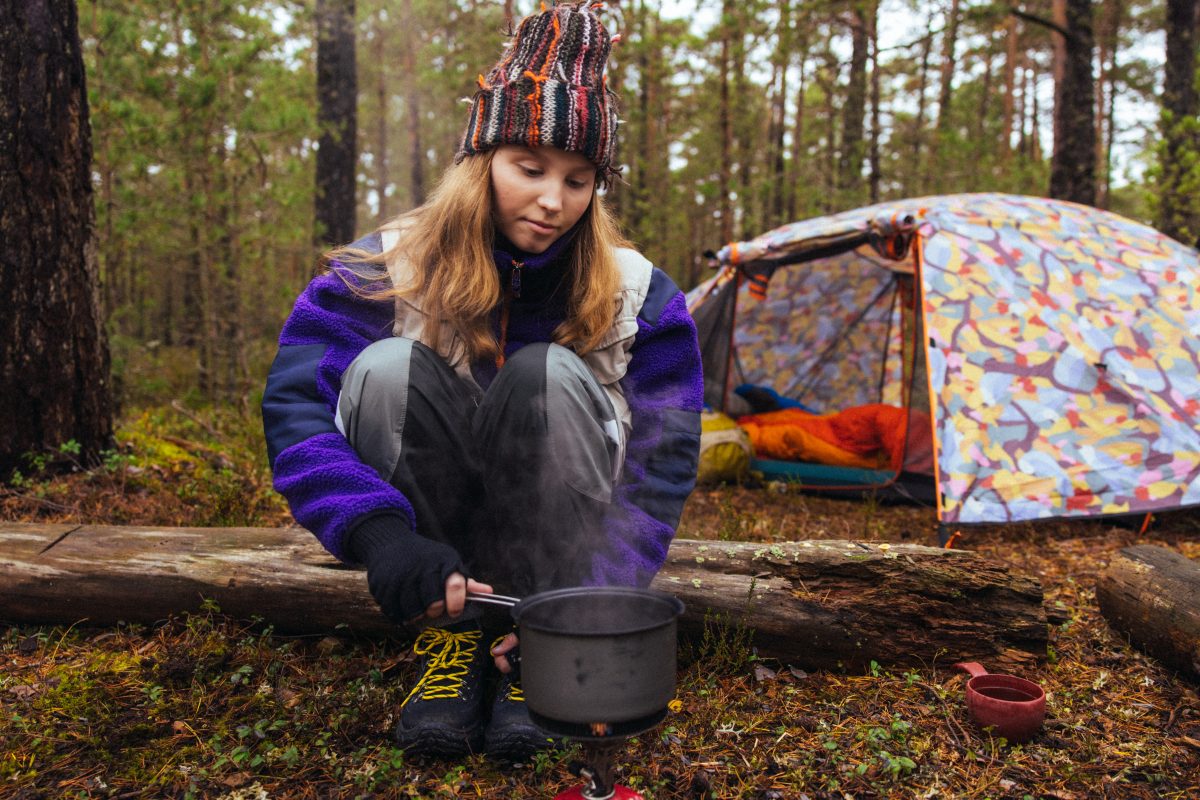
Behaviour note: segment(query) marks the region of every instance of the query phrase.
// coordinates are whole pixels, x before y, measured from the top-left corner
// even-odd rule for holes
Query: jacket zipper
[[[497,370],[503,367],[506,359],[505,352],[507,341],[507,331],[511,301],[515,297],[519,298],[521,294],[521,271],[523,267],[523,262],[513,260],[509,286],[503,298],[500,320],[500,329],[499,352],[496,358],[496,364]]]
[[[521,272],[523,268],[523,262],[514,260],[512,263],[512,270],[510,278],[510,289],[513,297],[521,297]]]

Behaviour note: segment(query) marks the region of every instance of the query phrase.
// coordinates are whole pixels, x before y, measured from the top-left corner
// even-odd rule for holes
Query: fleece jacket
[[[275,487],[287,500],[294,516],[338,559],[353,560],[347,549],[348,535],[377,516],[404,519],[418,535],[422,527],[405,495],[363,462],[334,424],[342,375],[353,359],[371,343],[393,334],[394,300],[367,299],[350,287],[368,280],[335,261],[330,271],[313,279],[297,300],[283,328],[263,398],[263,419]],[[646,586],[664,562],[687,497],[694,485],[698,457],[703,386],[696,331],[681,292],[665,273],[655,267],[630,352],[629,368],[620,385],[631,410],[632,427],[620,480],[606,523],[606,543],[592,555],[591,584]],[[569,253],[565,236],[541,254],[522,253],[500,238],[493,255],[502,286],[510,286],[514,260],[522,265],[520,296],[511,298],[504,342],[507,357],[529,343],[553,341],[553,332],[566,315],[565,277]],[[496,372],[494,362],[472,364],[472,375],[485,390]],[[378,253],[382,244],[376,233],[353,244],[358,249]],[[499,342],[500,315],[497,310],[493,324]]]

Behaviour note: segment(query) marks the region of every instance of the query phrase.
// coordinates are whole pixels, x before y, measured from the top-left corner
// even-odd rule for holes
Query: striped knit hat
[[[469,121],[454,163],[504,144],[551,146],[581,154],[596,165],[602,182],[615,172],[612,164],[618,120],[614,94],[607,90],[604,72],[611,45],[610,37],[594,12],[604,4],[590,0],[560,3],[524,19],[501,59],[486,76],[478,76],[479,89],[473,98]]]

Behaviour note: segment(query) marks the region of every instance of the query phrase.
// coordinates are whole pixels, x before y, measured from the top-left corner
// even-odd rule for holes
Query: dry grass
[[[973,727],[962,704],[963,678],[934,656],[910,670],[876,666],[864,674],[819,672],[755,659],[744,632],[719,630],[683,648],[676,707],[661,728],[627,745],[622,780],[652,798],[1186,798],[1200,796],[1200,703],[1195,686],[1126,646],[1101,619],[1094,598],[1094,579],[1119,548],[1138,542],[1156,543],[1200,559],[1200,514],[1181,513],[1159,519],[1146,535],[1101,523],[1056,523],[995,528],[968,533],[961,545],[1034,574],[1068,621],[1051,631],[1048,658],[1029,678],[1043,683],[1050,698],[1045,731],[1026,746],[1009,745]],[[532,764],[504,768],[477,756],[458,763],[410,760],[387,742],[396,708],[415,672],[404,643],[280,637],[212,611],[151,627],[0,629],[0,797],[546,797],[575,783],[564,766],[571,754],[540,757]],[[187,523],[192,500],[209,509],[218,494],[230,524],[275,524],[281,508],[265,494],[265,475],[246,438],[212,421],[210,432],[162,411],[154,434],[192,443],[174,458],[209,463],[211,481],[163,462],[149,439],[126,447],[109,471],[27,481],[0,500],[5,518],[146,524]],[[698,491],[687,505],[681,537],[769,540],[839,537],[883,541],[935,542],[932,510],[815,498],[761,489],[725,488]],[[222,452],[238,471],[219,466]]]

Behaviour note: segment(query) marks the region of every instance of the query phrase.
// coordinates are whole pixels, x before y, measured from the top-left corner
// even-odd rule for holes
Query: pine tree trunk
[[[721,131],[721,158],[719,168],[719,209],[721,224],[721,238],[722,244],[733,241],[733,218],[730,194],[731,186],[733,138],[733,129],[730,93],[730,40],[733,35],[732,27],[732,0],[724,0],[722,11],[722,23],[720,27],[721,43],[720,86],[718,118]]]
[[[1096,200],[1095,169],[1094,87],[1092,69],[1093,43],[1091,23],[1091,0],[1067,0],[1066,57],[1055,116],[1058,121],[1059,132],[1054,141],[1049,191],[1051,197],[1094,206]]]
[[[978,111],[974,121],[973,137],[977,141],[983,141],[989,109],[992,89],[994,55],[989,47],[984,55],[984,70],[982,78],[981,96],[989,100],[979,104]]]
[[[860,184],[864,155],[864,125],[866,104],[867,78],[866,72],[869,54],[869,43],[867,18],[871,13],[871,3],[859,1],[850,8],[851,41],[852,45],[849,77],[843,110],[842,136],[837,185],[845,193]]]
[[[836,97],[840,67],[835,54],[830,51],[825,51],[826,65],[820,76],[820,84],[825,103],[823,110],[825,125],[824,181],[824,192],[819,205],[823,212],[831,212],[835,207],[834,198],[837,192],[838,164]]]
[[[806,91],[807,91],[806,70],[808,55],[807,37],[801,37],[798,87],[796,91],[796,110],[792,130],[792,155],[786,189],[786,221],[795,220],[797,211],[797,198],[799,191],[797,184],[801,169],[801,161],[805,153],[804,141],[805,129]]]
[[[355,0],[316,0],[317,49],[317,120],[321,131],[316,160],[316,221],[318,228],[318,241],[328,245],[346,244],[354,239],[356,210],[355,191],[357,156],[356,135],[357,73],[355,59]]]
[[[1054,99],[1052,125],[1053,141],[1059,141],[1062,136],[1060,112],[1061,106],[1061,93],[1067,66],[1067,40],[1065,34],[1052,29],[1050,34],[1053,45],[1052,58],[1052,73],[1054,85]],[[1051,5],[1052,22],[1062,31],[1066,31],[1068,27],[1067,0],[1052,0]]]
[[[786,111],[788,60],[791,42],[790,0],[779,0],[778,7],[780,21],[774,58],[774,68],[778,73],[778,79],[771,84],[773,89],[770,144],[772,157],[772,168],[770,178],[770,198],[769,211],[765,218],[766,226],[772,228],[784,223],[783,215],[786,178],[785,145]]]
[[[747,66],[747,16],[744,3],[734,4],[734,34],[731,38],[731,54],[732,94],[730,106],[733,141],[736,145],[736,151],[733,157],[737,164],[738,194],[738,205],[742,212],[740,216],[732,213],[733,235],[741,240],[750,231],[760,230],[760,222],[753,217],[752,177],[755,173],[754,160],[761,144],[756,137],[748,132],[757,125],[757,120],[746,115],[744,99],[749,95],[749,82],[746,74]]]
[[[925,171],[922,164],[922,155],[927,109],[927,96],[929,65],[933,43],[933,34],[929,33],[923,38],[921,48],[921,61],[918,79],[917,105],[911,155],[912,165],[911,173],[913,184],[910,188],[911,194],[921,194],[928,182],[924,180]],[[931,28],[933,22],[932,17],[928,23]]]
[[[234,174],[227,150],[223,142],[219,148],[221,154],[219,180],[219,190],[217,199],[220,229],[220,253],[223,261],[220,272],[218,301],[215,308],[220,356],[221,380],[217,397],[227,399],[240,397],[248,377],[241,293],[241,250],[237,227],[241,218],[238,201],[243,196],[240,183]]]
[[[1158,228],[1183,243],[1196,246],[1200,235],[1200,167],[1193,165],[1188,169],[1188,162],[1200,158],[1200,131],[1194,123],[1200,107],[1195,86],[1197,38],[1197,19],[1200,14],[1200,0],[1167,0],[1166,52],[1166,72],[1163,95],[1163,137],[1166,146],[1162,148]]]
[[[378,200],[377,224],[381,224],[391,217],[388,193],[391,181],[389,170],[389,86],[390,74],[387,68],[389,54],[386,45],[385,25],[381,21],[375,25],[374,38],[374,67],[377,71],[376,95],[377,107],[376,138],[374,157],[375,165],[376,189]]]
[[[1017,31],[1017,19],[1010,14],[1006,20],[1006,53],[1004,73],[1005,93],[1003,102],[1001,143],[1002,149],[1002,157],[1006,159],[1012,153],[1012,139],[1015,105],[1016,86],[1017,46],[1018,42]]]
[[[1029,121],[1029,160],[1034,161],[1041,161],[1043,157],[1040,135],[1040,114],[1038,94],[1036,90],[1038,82],[1035,64],[1027,66],[1028,86],[1028,91],[1031,97],[1031,105]]]
[[[71,0],[25,0],[0,5],[0,171],[0,295],[5,305],[0,327],[0,480],[21,464],[22,453],[43,453],[71,440],[79,445],[79,456],[90,463],[112,440],[112,415],[108,345],[100,313],[91,164],[92,152],[87,93],[75,2]]]
[[[411,0],[405,0],[403,6],[406,23],[406,37],[404,53],[407,115],[410,150],[410,205],[415,208],[423,204],[426,198],[425,179],[425,157],[421,134],[421,114],[420,77],[417,70],[416,57],[418,44],[416,19],[413,14]]]
[[[877,3],[872,3],[868,20],[868,37],[871,56],[870,61],[871,74],[870,80],[871,125],[868,151],[869,171],[869,199],[872,204],[880,202],[881,166],[880,155],[881,121],[881,92],[878,50],[878,28],[877,24],[878,8]]]
[[[950,7],[947,13],[946,26],[943,43],[943,61],[941,67],[939,94],[939,104],[936,128],[940,133],[946,130],[950,122],[949,111],[952,95],[952,88],[956,65],[956,51],[959,16],[960,0],[951,0]]]
[[[1114,89],[1111,72],[1115,61],[1115,50],[1118,44],[1116,37],[1116,16],[1118,12],[1116,0],[1103,0],[1099,23],[1096,34],[1098,75],[1096,80],[1095,103],[1095,162],[1098,170],[1096,200],[1098,207],[1106,209],[1109,185],[1109,165],[1106,144],[1112,121],[1108,118],[1108,96]]]
[[[1020,81],[1020,92],[1018,128],[1018,153],[1027,160],[1030,156],[1029,139],[1027,132],[1029,101],[1030,68],[1028,63],[1023,57]]]

